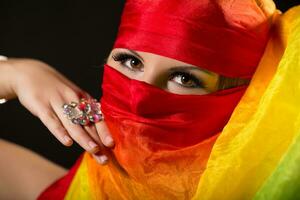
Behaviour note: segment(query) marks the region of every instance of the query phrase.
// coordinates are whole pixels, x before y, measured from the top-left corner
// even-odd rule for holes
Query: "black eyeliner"
[[[131,58],[134,59],[141,61],[139,59],[132,55],[124,52],[120,52],[118,53],[117,53],[113,55],[112,54],[112,58],[116,61],[124,62],[126,60]]]
[[[125,52],[120,52],[113,54],[112,57],[115,61],[120,63],[122,67],[126,68],[126,70],[134,71],[138,70],[138,69],[131,67],[126,66],[124,63],[129,60],[131,59],[134,60],[138,61],[139,63],[143,63],[140,60],[140,59],[133,55]]]
[[[185,86],[181,84],[178,84],[182,87],[189,88],[206,88],[205,84],[194,75],[190,72],[184,68],[179,68],[181,69],[171,69],[172,72],[169,78],[170,79],[171,79],[177,76],[188,76],[195,84],[195,86]],[[114,54],[113,53],[112,57],[116,62],[120,62],[122,66],[131,71],[135,71],[134,70],[124,65],[125,62],[129,59],[134,59],[142,63],[140,60],[140,59],[133,55],[126,52],[118,52]]]
[[[188,88],[206,88],[204,83],[200,80],[194,76],[194,75],[189,72],[183,71],[174,71],[170,76],[170,78],[173,78],[177,76],[184,76],[184,75],[189,77],[196,85],[197,86],[187,87],[189,86],[184,86],[181,84],[179,84],[183,87]]]

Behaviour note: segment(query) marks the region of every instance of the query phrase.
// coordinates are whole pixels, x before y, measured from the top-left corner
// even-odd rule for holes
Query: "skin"
[[[177,60],[162,56],[146,52],[137,51],[129,50],[130,49],[114,48],[111,52],[107,60],[107,64],[119,71],[128,77],[134,79],[146,82],[150,84],[158,87],[172,93],[181,94],[193,94],[202,95],[217,91],[218,81],[218,74],[202,69],[199,67],[188,64]],[[197,79],[202,82],[203,86],[196,86],[195,81],[191,80],[191,78],[185,75],[179,74],[172,78],[172,73],[174,74],[175,69],[180,72],[184,72],[193,75]],[[117,61],[116,58],[119,53],[125,53],[135,57]]]
[[[96,160],[103,164],[108,161],[100,154],[103,147],[111,147],[114,145],[106,126],[104,122],[100,122],[93,126],[83,128],[80,126],[72,124],[62,113],[62,107],[63,103],[74,101],[79,101],[79,96],[89,96],[88,94],[51,67],[40,61],[29,59],[10,59],[7,61],[0,61],[0,98],[11,99],[18,98],[21,104],[31,112],[34,116],[38,117],[41,121],[58,140],[65,146],[71,146],[74,140],[76,142],[87,151],[93,154]],[[67,170],[37,155],[31,151],[3,140],[0,141],[0,156],[5,162],[0,162],[0,199],[35,199],[42,191],[47,186],[67,172]],[[17,183],[21,183],[18,189],[13,185]],[[11,190],[11,188],[16,188],[16,190]],[[95,144],[90,146],[91,142]]]
[[[81,96],[91,97],[88,93],[77,86],[53,68],[46,64],[40,61],[29,59],[10,59],[7,61],[0,61],[0,97],[7,99],[18,98],[22,105],[30,111],[34,116],[38,117],[41,121],[58,140],[65,146],[71,146],[74,140],[76,142],[87,151],[91,153],[100,164],[104,164],[108,161],[106,156],[102,153],[105,148],[112,148],[114,144],[113,140],[104,121],[99,122],[92,126],[87,126],[83,127],[73,124],[63,115],[61,106],[72,101],[78,102]],[[130,78],[146,82],[172,93],[181,94],[195,94],[202,95],[217,91],[218,75],[213,73],[177,60],[150,53],[117,48],[112,50],[107,60],[108,64]],[[67,170],[27,149],[0,139],[0,157],[7,162],[0,162],[0,199],[36,199],[43,189],[65,174]],[[121,53],[132,56],[121,60],[117,60],[116,56]],[[14,187],[16,183],[23,183],[18,185],[18,188]],[[16,188],[12,193],[10,192],[12,187]],[[23,166],[21,167],[10,167],[12,166]]]

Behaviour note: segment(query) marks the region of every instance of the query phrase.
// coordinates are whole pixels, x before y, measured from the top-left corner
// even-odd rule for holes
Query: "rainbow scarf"
[[[207,199],[211,200],[222,199],[234,200],[245,199],[296,199],[299,195],[297,190],[300,183],[300,131],[300,7],[295,7],[284,14],[276,14],[270,40],[255,74],[246,92],[235,109],[229,121],[221,133],[210,138],[197,145],[178,153],[184,156],[190,151],[199,151],[199,168],[202,175],[190,180],[190,193],[186,193],[186,196],[179,196],[184,194],[174,190],[174,196],[164,196],[163,188],[156,187],[156,193],[149,193],[141,182],[136,181],[130,177],[126,176],[114,161],[104,166],[97,164],[86,151],[64,199],[173,199]],[[166,186],[166,183],[172,184],[176,189],[177,180],[169,180],[158,178],[153,180],[156,185]],[[194,172],[187,170],[182,178],[192,177]],[[181,167],[188,166],[189,163],[182,163]],[[113,124],[108,126],[113,128]]]

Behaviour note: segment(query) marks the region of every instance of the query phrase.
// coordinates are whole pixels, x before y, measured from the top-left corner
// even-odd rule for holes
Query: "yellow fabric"
[[[118,165],[116,160],[108,152],[104,153],[109,156],[110,162],[106,165],[101,165],[95,161],[89,153],[85,152],[78,170],[72,182],[65,199],[77,199],[77,197],[82,197],[79,199],[91,199],[100,200],[108,199],[113,200],[126,199],[130,200],[136,199],[149,200],[156,199],[156,194],[162,196],[158,199],[190,199],[196,191],[199,178],[199,174],[202,174],[203,169],[206,165],[210,151],[218,135],[215,136],[208,139],[199,144],[192,146],[181,151],[176,151],[177,155],[179,152],[184,157],[191,155],[191,152],[198,152],[193,163],[189,162],[186,162],[183,167],[164,165],[159,168],[164,169],[163,173],[168,173],[172,172],[177,168],[173,176],[169,176],[167,181],[161,173],[153,178],[149,178],[143,183],[147,183],[151,186],[148,187],[131,177]],[[190,187],[194,187],[192,191],[184,192],[182,184],[189,184]],[[157,184],[154,192],[149,189]],[[174,194],[167,192],[171,187]],[[190,171],[192,165],[197,170]],[[171,184],[166,185],[162,183],[167,182]]]
[[[227,200],[239,200],[252,199],[255,194],[275,169],[281,158],[287,150],[291,142],[300,128],[300,53],[300,7],[295,7],[283,15],[277,14],[274,17],[274,25],[271,38],[268,44],[266,51],[252,80],[245,94],[236,108],[230,120],[217,140],[210,155],[207,166],[200,180],[194,200]],[[99,172],[95,177],[100,177],[105,181],[97,191],[100,194],[92,195],[91,188],[96,187],[87,179],[88,169],[88,165],[92,166],[97,164],[88,153],[85,153],[83,160],[80,165],[68,191],[65,199],[69,200],[80,199],[93,199],[93,196],[101,196],[101,190],[112,196],[110,197],[102,195],[101,199],[127,199],[121,193],[117,193],[119,188],[115,187],[110,191],[106,191],[113,186],[107,184],[119,185],[112,182],[117,179],[112,178],[109,166],[103,166]]]
[[[276,15],[276,19],[272,37],[269,42],[265,53],[246,93],[235,110],[229,122],[216,142],[214,146],[208,162],[206,170],[200,180],[197,191],[193,199],[210,200],[241,200],[252,199],[255,194],[265,181],[275,169],[281,158],[287,150],[291,142],[300,130],[300,22],[300,7],[295,7],[282,16]]]
[[[88,169],[87,170],[87,165],[85,162],[81,162],[79,167],[72,181],[70,186],[64,199],[69,200],[75,200],[73,199],[82,200],[89,200],[93,198],[90,196],[91,192],[90,193],[90,188],[88,180],[86,176]],[[88,155],[85,152],[84,157]]]

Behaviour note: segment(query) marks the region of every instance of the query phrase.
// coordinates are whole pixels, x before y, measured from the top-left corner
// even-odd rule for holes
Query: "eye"
[[[179,72],[175,72],[171,75],[170,80],[180,85],[181,86],[189,88],[205,88],[205,86],[203,82],[194,76],[194,75],[187,72],[177,71]]]
[[[142,62],[139,59],[132,55],[127,53],[123,53],[117,53],[112,56],[112,57],[115,61],[120,62],[122,66],[127,68],[128,69],[132,71],[141,71],[143,70],[142,66]]]

